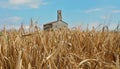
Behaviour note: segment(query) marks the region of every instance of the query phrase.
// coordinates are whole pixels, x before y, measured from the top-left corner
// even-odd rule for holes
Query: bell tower
[[[57,21],[62,21],[62,14],[61,10],[58,10],[57,13]]]

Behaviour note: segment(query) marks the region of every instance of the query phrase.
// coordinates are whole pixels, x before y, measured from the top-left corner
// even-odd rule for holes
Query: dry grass
[[[91,31],[82,31],[77,29],[73,30],[64,29],[55,31],[44,31],[40,30],[37,28],[33,29],[36,31],[29,32],[25,32],[23,28],[18,31],[14,30],[9,31],[3,30],[5,31],[1,31],[0,38],[0,69],[120,69],[120,32],[118,31],[112,31],[106,30],[103,28],[102,30],[96,31],[94,29]]]

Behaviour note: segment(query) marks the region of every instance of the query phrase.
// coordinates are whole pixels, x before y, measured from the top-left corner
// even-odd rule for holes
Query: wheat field
[[[118,31],[113,31],[102,29],[97,31],[94,29],[90,31],[89,30],[85,31],[83,31],[79,29],[69,30],[71,29],[61,29],[54,31],[47,31],[39,30],[36,26],[33,31],[26,32],[23,27],[18,30],[9,30],[9,31],[5,29],[0,32],[0,69],[120,69],[120,32]]]

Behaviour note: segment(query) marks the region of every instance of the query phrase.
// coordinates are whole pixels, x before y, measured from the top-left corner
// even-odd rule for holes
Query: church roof
[[[61,10],[58,10],[57,13],[57,21],[50,22],[46,24],[43,25],[47,25],[60,22],[65,23],[67,26],[68,24],[62,20],[62,14]]]
[[[46,25],[51,24],[59,22],[60,21],[52,21],[54,22],[50,22],[43,25]],[[60,22],[62,22],[68,25],[69,24],[63,21]]]

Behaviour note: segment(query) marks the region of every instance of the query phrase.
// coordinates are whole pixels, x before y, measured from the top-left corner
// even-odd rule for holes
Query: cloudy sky
[[[38,21],[39,26],[42,27],[42,25],[48,22],[55,21],[57,16],[56,13],[57,10],[62,10],[63,18],[63,20],[69,24],[69,27],[79,26],[87,24],[90,26],[96,26],[100,24],[105,24],[112,28],[118,24],[120,24],[120,0],[0,0],[0,26],[3,26],[4,24],[8,26],[14,26],[18,27],[22,23],[27,26],[30,22],[30,20],[32,17],[34,21]]]

